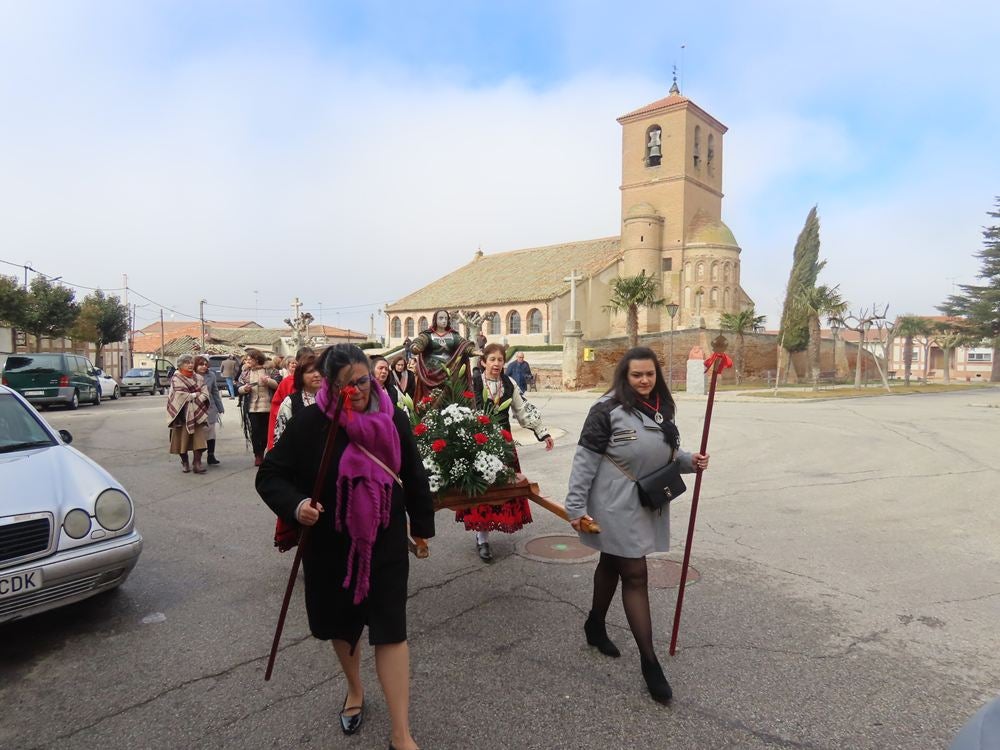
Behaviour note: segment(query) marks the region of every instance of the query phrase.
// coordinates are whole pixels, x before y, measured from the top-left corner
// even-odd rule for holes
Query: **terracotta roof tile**
[[[620,253],[620,237],[611,237],[484,255],[386,307],[387,312],[465,307],[551,299],[568,291],[570,286],[562,279],[574,267],[587,278],[606,268],[618,258]]]
[[[646,105],[638,109],[621,116],[617,120],[619,121],[632,117],[646,114],[690,101],[688,98],[678,94],[671,94],[666,97]]]

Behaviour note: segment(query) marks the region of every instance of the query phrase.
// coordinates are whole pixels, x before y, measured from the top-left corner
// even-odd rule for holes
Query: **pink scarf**
[[[401,465],[401,453],[393,418],[394,408],[383,388],[371,379],[371,397],[377,399],[378,411],[353,412],[344,406],[338,423],[346,433],[349,441],[339,461],[335,519],[335,529],[346,532],[351,539],[346,576],[342,585],[349,590],[352,576],[357,572],[353,602],[357,606],[369,593],[372,550],[379,530],[389,526],[394,478],[361,450],[360,445],[398,474]],[[316,403],[331,421],[335,413],[337,400],[327,382],[317,393]]]

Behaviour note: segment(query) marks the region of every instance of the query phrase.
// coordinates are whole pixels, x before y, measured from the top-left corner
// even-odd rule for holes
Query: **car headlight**
[[[72,510],[66,514],[63,524],[63,528],[67,535],[74,539],[80,539],[87,535],[91,527],[91,519],[88,513],[81,509],[77,508]]]
[[[100,525],[109,531],[115,532],[125,527],[128,523],[132,516],[132,503],[128,496],[122,491],[115,489],[109,489],[100,494],[96,502],[95,509],[95,516]]]

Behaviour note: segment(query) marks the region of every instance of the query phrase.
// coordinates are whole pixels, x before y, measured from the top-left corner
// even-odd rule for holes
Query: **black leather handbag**
[[[671,501],[686,491],[686,485],[681,476],[679,462],[672,461],[666,466],[636,480],[640,504],[644,507],[659,511]]]

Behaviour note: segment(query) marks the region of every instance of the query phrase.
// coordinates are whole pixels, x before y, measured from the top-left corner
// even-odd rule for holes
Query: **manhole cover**
[[[648,579],[649,586],[656,588],[672,588],[679,587],[682,569],[682,563],[677,561],[658,559],[647,559]],[[686,586],[700,580],[700,573],[694,567],[689,565]]]
[[[577,536],[561,535],[548,535],[531,539],[523,544],[522,552],[525,556],[545,562],[556,561],[579,562],[595,556],[599,552],[581,544]]]

